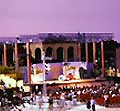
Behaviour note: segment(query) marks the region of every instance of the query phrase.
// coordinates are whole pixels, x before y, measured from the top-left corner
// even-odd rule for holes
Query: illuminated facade
[[[7,66],[8,65],[12,65],[10,64],[15,63],[16,69],[17,72],[19,66],[23,65],[27,65],[28,67],[28,74],[30,74],[31,70],[30,72],[31,63],[38,63],[42,62],[42,54],[44,50],[46,58],[49,59],[49,62],[66,62],[71,61],[69,62],[76,61],[80,61],[93,62],[95,65],[98,61],[102,70],[102,74],[104,77],[105,71],[105,54],[106,54],[104,45],[105,43],[110,41],[113,40],[114,36],[113,33],[38,33],[40,34],[30,35],[21,35],[18,37],[4,38],[0,38],[1,45],[0,52],[0,57],[1,65]],[[30,82],[30,77],[29,80]]]

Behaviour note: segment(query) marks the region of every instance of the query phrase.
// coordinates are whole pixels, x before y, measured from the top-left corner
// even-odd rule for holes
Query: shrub
[[[4,66],[0,66],[0,74],[11,74],[15,73],[15,67],[10,66],[12,67]]]

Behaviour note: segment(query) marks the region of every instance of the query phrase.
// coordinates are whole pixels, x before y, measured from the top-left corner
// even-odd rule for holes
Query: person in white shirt
[[[61,93],[60,98],[60,107],[63,108],[65,104],[65,93],[63,93],[65,92]]]
[[[96,102],[93,96],[91,100],[90,103],[91,101],[92,111],[95,111],[95,106]]]
[[[108,107],[109,105],[109,94],[106,93],[104,96],[104,101],[105,107]]]

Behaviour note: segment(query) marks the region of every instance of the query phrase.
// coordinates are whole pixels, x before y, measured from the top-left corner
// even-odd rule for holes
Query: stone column
[[[57,59],[56,48],[53,48],[52,57],[55,61]]]
[[[8,45],[4,44],[4,66],[7,66],[7,46]]]
[[[81,61],[81,46],[80,41],[77,45],[77,55],[78,53],[77,57],[78,59],[76,60]]]
[[[4,52],[2,52],[2,65],[4,65]]]
[[[67,48],[64,48],[63,51],[63,57],[64,55],[63,59],[64,57],[64,62],[67,62]]]
[[[45,51],[46,51],[44,47],[44,45],[45,44],[41,43],[41,60],[43,60],[43,54],[45,57]]]
[[[14,49],[15,53],[13,54],[15,54],[14,58],[15,62],[15,69],[17,73],[18,71],[18,66],[19,68],[18,59],[18,45],[19,44],[15,43],[15,51]]]
[[[105,42],[101,41],[101,57],[102,69],[102,77],[104,77],[104,72],[105,74],[104,69],[104,43]]]
[[[28,83],[31,84],[31,62],[30,58],[31,60],[30,53],[30,43],[28,41],[26,44],[27,59],[27,71],[28,79]]]
[[[88,43],[86,41],[85,45],[86,53],[86,61],[88,64]]]
[[[93,42],[93,62],[95,66],[96,64],[96,44],[97,43]]]

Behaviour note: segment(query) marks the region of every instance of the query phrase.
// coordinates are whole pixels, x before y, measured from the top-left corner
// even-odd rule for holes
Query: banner
[[[80,79],[83,75],[83,73],[81,76],[81,71],[83,70],[87,70],[87,63],[85,62],[66,62],[64,63],[63,64],[63,74],[66,78],[68,80],[76,79]]]
[[[32,83],[36,83],[37,84],[42,81],[43,81],[44,74],[45,72],[44,73],[45,69],[43,68],[45,68],[43,64],[33,64],[32,67],[31,82]],[[46,79],[47,80],[57,80],[59,76],[59,75],[63,74],[62,63],[49,63],[50,67],[50,69],[47,73],[46,75],[45,73]]]
[[[87,70],[87,63],[85,62],[64,62],[60,63],[49,63],[50,67],[50,69],[45,76],[47,77],[45,77],[47,81],[50,80],[58,80],[61,75],[64,76],[64,80],[69,80],[76,79],[74,80],[78,79],[82,78],[82,77],[84,74],[83,70]],[[37,84],[42,81],[43,81],[44,74],[45,72],[45,68],[44,70],[45,66],[41,63],[39,64],[33,64],[32,67],[31,82],[32,83]]]

